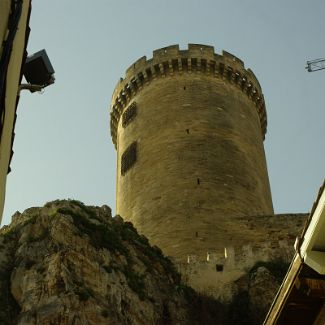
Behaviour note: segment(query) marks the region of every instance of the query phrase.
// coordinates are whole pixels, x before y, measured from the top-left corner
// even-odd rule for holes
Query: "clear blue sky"
[[[56,71],[56,83],[41,94],[23,93],[19,102],[12,170],[8,177],[6,201],[3,224],[10,222],[11,215],[17,210],[22,211],[29,207],[42,205],[48,201],[60,198],[74,198],[93,205],[109,204],[115,210],[115,169],[116,153],[110,138],[108,109],[112,92],[117,81],[132,62],[144,55],[151,56],[152,50],[173,44],[179,44],[184,49],[188,43],[199,43],[213,45],[219,54],[223,48],[241,58],[255,73],[263,88],[268,114],[268,129],[265,146],[274,205],[276,213],[309,211],[324,177],[325,155],[324,145],[325,95],[325,70],[313,73],[306,72],[304,66],[307,59],[325,57],[324,20],[325,4],[324,0],[273,0],[195,0],[130,0],[126,1],[100,0],[92,1],[78,0],[32,0],[31,31],[28,49],[31,54],[45,47]]]

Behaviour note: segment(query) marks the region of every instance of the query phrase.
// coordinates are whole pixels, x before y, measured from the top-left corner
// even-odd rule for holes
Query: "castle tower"
[[[168,255],[185,259],[188,254],[204,254],[208,251],[227,246],[240,246],[247,241],[251,241],[252,231],[241,226],[240,222],[247,216],[272,215],[273,209],[263,144],[267,123],[265,106],[260,85],[252,71],[245,68],[241,60],[229,53],[215,54],[212,46],[189,44],[188,50],[179,50],[178,44],[154,51],[152,59],[141,58],[127,69],[125,78],[119,81],[113,94],[110,114],[112,139],[117,151],[117,213],[135,225],[139,232],[145,234],[152,244],[157,245]]]

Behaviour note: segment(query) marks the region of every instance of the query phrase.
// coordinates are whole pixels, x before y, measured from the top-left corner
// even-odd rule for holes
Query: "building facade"
[[[18,104],[19,94],[19,87],[22,76],[22,68],[27,55],[26,49],[29,32],[29,19],[31,8],[31,0],[11,1],[13,0],[0,0],[0,38],[1,42],[0,53],[0,123],[0,224],[4,206],[6,182],[7,175],[10,171],[10,164],[13,153],[12,147],[14,139],[14,132],[16,117],[16,109]]]

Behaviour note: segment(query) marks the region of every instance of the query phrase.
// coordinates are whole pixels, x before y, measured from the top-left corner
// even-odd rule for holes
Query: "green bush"
[[[73,219],[75,225],[80,231],[80,232],[88,235],[90,239],[91,244],[96,248],[106,248],[115,252],[119,252],[125,255],[128,255],[128,251],[121,241],[118,232],[118,228],[108,227],[107,225],[99,224],[95,224],[88,220],[88,218],[72,209],[68,208],[59,208],[58,212],[63,214],[70,215]]]
[[[272,275],[274,276],[279,283],[282,282],[283,279],[285,275],[286,274],[290,264],[287,262],[281,259],[276,259],[274,260],[265,262],[263,261],[259,261],[250,269],[249,274],[253,274],[260,267],[264,267],[269,270]]]
[[[254,325],[250,316],[250,302],[249,295],[247,291],[241,291],[235,295],[232,300],[232,301],[228,307],[228,318],[229,324],[236,325]]]
[[[226,319],[225,306],[221,303],[212,297],[207,295],[195,292],[193,289],[184,285],[180,285],[179,288],[183,293],[189,303],[188,310],[189,314],[190,324],[200,325],[202,324],[206,325],[223,324],[227,325]],[[229,323],[229,324],[234,325],[236,324]]]
[[[106,318],[110,315],[109,314],[108,310],[104,309],[102,310],[101,311],[101,315],[105,318]]]
[[[166,272],[166,273],[170,274],[175,282],[175,283],[179,284],[181,280],[181,276],[177,270],[176,269],[174,265],[168,257],[164,256],[160,248],[156,246],[150,247],[152,246],[147,245],[145,249],[144,254],[149,257],[152,262],[156,261],[162,265]]]
[[[46,228],[39,234],[34,236],[30,236],[29,238],[29,242],[32,242],[41,241],[49,238],[50,234],[49,230],[50,229]]]
[[[132,268],[127,266],[126,268],[125,266],[124,273],[125,274],[129,287],[135,292],[136,292],[140,299],[144,301],[147,296],[145,290],[144,275],[140,275],[133,270]]]
[[[30,219],[28,219],[24,222],[22,226],[25,226],[29,224],[35,224],[35,223],[37,219],[38,215],[34,215],[36,214],[33,215],[28,218]]]
[[[46,270],[45,266],[43,265],[41,265],[37,267],[37,272],[43,274]]]
[[[17,234],[16,230],[11,228],[10,229],[2,233],[2,234],[4,238],[3,242],[4,244],[9,243],[9,242],[14,240],[16,238]]]
[[[29,258],[27,258],[25,262],[25,268],[28,270],[32,268],[36,263],[37,262]]]
[[[75,289],[75,293],[79,296],[80,301],[87,301],[88,299],[94,295],[91,289],[84,287],[86,286],[80,286],[82,287],[78,287]]]
[[[1,305],[0,312],[0,325],[10,325],[14,324],[14,320],[20,312],[20,307],[14,298],[11,293],[10,286],[10,280],[11,268],[9,268],[0,271],[0,307]]]
[[[112,273],[113,269],[111,265],[109,266],[104,265],[102,266],[104,270],[108,273]]]

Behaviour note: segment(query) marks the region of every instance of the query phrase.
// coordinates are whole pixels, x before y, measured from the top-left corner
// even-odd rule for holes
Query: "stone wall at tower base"
[[[185,259],[174,259],[174,262],[182,276],[183,281],[199,292],[210,295],[223,302],[231,302],[236,295],[246,286],[247,287],[251,272],[261,265],[285,273],[294,254],[294,245],[296,238],[300,234],[308,215],[306,214],[289,214],[285,215],[266,216],[256,217],[247,217],[241,220],[252,228],[252,237],[251,242],[246,242],[241,245],[228,246],[221,250],[210,250],[205,256],[199,256],[194,253],[183,258]],[[262,237],[262,229],[264,229],[264,234]]]

